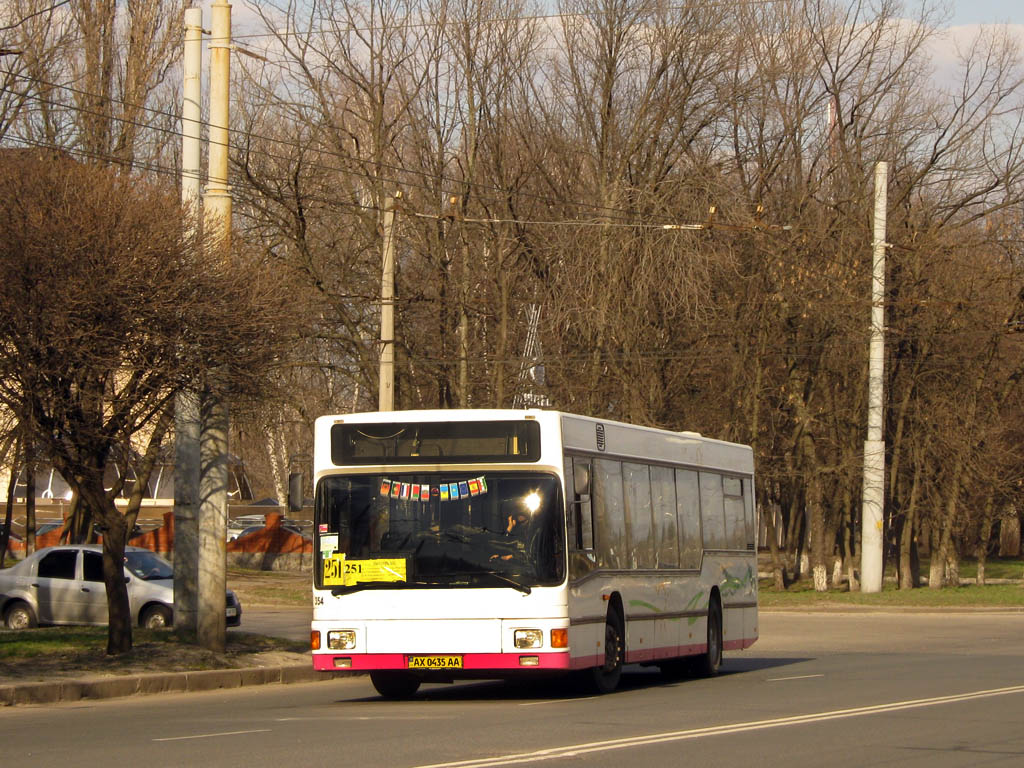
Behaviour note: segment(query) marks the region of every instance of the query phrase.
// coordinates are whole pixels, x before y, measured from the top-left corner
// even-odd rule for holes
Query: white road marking
[[[354,721],[428,721],[456,719],[456,715],[414,715],[404,716],[400,715],[344,716],[294,717],[283,717],[275,718],[274,722],[307,722],[320,721],[331,722]]]
[[[772,678],[767,679],[767,682],[787,681],[813,678],[817,678],[824,677],[824,674],[808,674],[810,675],[792,676],[788,677]]]
[[[584,701],[599,698],[599,696],[587,696],[589,697],[584,697],[556,700],[544,700],[522,703],[518,706],[530,706],[554,704],[571,703],[579,701]]]
[[[186,736],[158,738],[152,740],[156,742],[161,742],[210,738],[226,736],[241,735],[264,732],[268,732],[272,729],[254,729],[252,730],[247,730],[206,734],[201,734]]]
[[[574,757],[591,753],[736,733],[863,716],[1013,694],[1024,693],[1024,685],[978,691],[954,695],[919,699],[765,720],[708,727],[557,747],[525,753],[517,753],[484,758],[416,766],[416,768],[484,768]]]

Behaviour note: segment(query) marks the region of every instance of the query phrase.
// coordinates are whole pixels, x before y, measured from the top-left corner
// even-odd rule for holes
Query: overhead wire
[[[712,227],[705,224],[688,224],[641,222],[621,222],[572,220],[550,221],[523,219],[505,219],[458,217],[461,223],[513,223],[532,226],[557,225],[646,228],[669,230],[700,230]],[[657,361],[663,362],[700,360],[703,352],[673,353],[653,351],[628,354],[600,354],[599,362]],[[174,177],[179,175],[178,169],[136,159],[124,161],[114,156],[91,152],[78,147],[61,147],[65,151],[83,157],[120,163],[136,169]],[[502,188],[391,164],[383,164],[389,171],[494,193],[506,193]],[[565,201],[530,194],[526,196],[551,204],[565,205],[612,214],[634,217],[635,211],[603,207],[576,201]],[[138,127],[180,137],[182,132],[156,125],[91,111],[74,104],[63,107],[85,114],[99,115],[131,124]],[[242,135],[247,138],[302,151],[309,148],[297,142],[247,132],[232,127],[228,132],[233,136]],[[591,355],[560,355],[556,357],[538,357],[535,363],[550,366],[594,361]],[[511,363],[522,362],[520,357],[501,359],[487,356],[464,358],[471,364],[504,362]],[[135,107],[157,116],[178,120],[178,115],[141,105],[133,105],[113,99],[113,103]],[[414,362],[444,365],[452,364],[452,358],[421,356],[407,356]],[[773,350],[758,355],[759,358],[772,357],[790,359],[802,357],[789,350]],[[88,92],[66,85],[19,77],[40,84],[87,96]],[[347,160],[358,160],[347,155],[320,147],[315,150],[317,155]],[[418,185],[395,178],[380,178],[383,182],[412,186],[432,192],[434,187],[423,184]],[[20,136],[10,139],[31,146],[54,148],[44,142]],[[333,199],[319,201],[376,211],[376,206],[369,206]],[[360,178],[358,171],[327,165],[325,170]],[[863,348],[860,337],[838,342],[839,347]],[[450,215],[408,211],[411,215],[423,218],[451,218]],[[273,33],[262,35],[235,35],[234,39],[277,36]],[[288,155],[277,155],[263,150],[271,159],[290,160]],[[535,17],[539,19],[558,18],[569,14],[553,14]],[[988,338],[992,332],[979,329],[973,333]],[[63,0],[40,13],[65,5],[70,0]],[[243,148],[229,140],[228,148],[238,151]],[[825,343],[836,344],[836,339],[815,344],[816,348]],[[736,228],[729,225],[717,224],[713,228]],[[756,4],[772,4],[778,0],[765,0]],[[803,356],[808,357],[813,353],[807,352]],[[1,31],[13,27],[0,27]]]
[[[588,14],[580,12],[555,12],[549,13],[527,14],[466,19],[460,18],[443,21],[439,19],[419,21],[407,24],[404,18],[400,26],[404,29],[435,29],[446,23],[455,24],[470,23],[476,25],[503,24],[516,21],[532,22],[576,18],[584,18],[590,15],[598,15],[598,12]],[[671,4],[663,8],[667,11],[722,9],[734,9],[738,7],[763,7],[785,3],[789,0],[697,0],[688,4]],[[332,34],[342,30],[338,28],[309,28],[302,31],[292,31],[286,28],[275,32],[232,33],[232,39],[277,39],[294,36]],[[344,27],[344,31],[359,32],[372,32],[385,28],[382,26],[364,25],[358,26]]]
[[[49,13],[65,5],[69,4],[72,0],[60,0],[46,8],[40,9],[27,15],[22,17],[17,21],[4,26],[0,26],[0,32],[9,31],[19,27],[34,17]]]
[[[551,206],[563,206],[591,211],[603,217],[602,223],[606,226],[636,227],[645,223],[637,220],[637,212],[573,200],[561,200],[528,192],[518,193],[520,197]],[[454,187],[475,189],[479,191],[506,196],[507,190],[491,185],[447,176],[387,163],[379,163],[380,167],[392,172],[450,184]],[[80,105],[63,104],[62,108],[79,113],[108,118],[130,125],[174,136],[180,139],[182,131],[89,109]],[[294,141],[253,133],[240,128],[228,127],[229,136],[239,136],[302,151],[310,148]],[[55,83],[0,68],[0,73],[12,76],[40,86],[64,90],[76,95],[87,97],[96,95],[68,84]],[[143,111],[158,117],[179,121],[181,116],[166,111],[105,96],[106,102]],[[419,189],[434,194],[437,190],[425,182],[415,183],[406,178],[390,177],[377,177],[376,182],[390,183],[398,187]],[[356,170],[320,163],[319,168],[358,179],[366,178]],[[360,159],[318,146],[314,151],[318,155],[360,163]],[[666,229],[703,229],[707,227],[679,223],[666,215],[660,225]],[[563,225],[580,220],[552,220],[548,221],[533,221],[534,224]],[[291,157],[263,150],[262,154],[276,160],[291,161]],[[226,148],[240,152],[245,151],[245,147],[229,140]],[[612,214],[621,221],[607,221]],[[487,201],[486,197],[478,193],[482,200]],[[495,198],[488,201],[494,203],[499,200]],[[42,99],[30,94],[29,98]]]
[[[721,223],[660,224],[635,220],[636,213],[628,210],[594,206],[593,204],[534,196],[542,202],[596,210],[604,213],[613,212],[631,217],[627,222],[612,222],[605,218],[596,221],[575,219],[550,220],[499,218],[457,217],[460,222],[483,224],[507,223],[536,226],[555,225],[640,228],[671,230],[738,229],[788,229],[787,225],[732,225]],[[424,177],[461,186],[468,185],[504,194],[506,190],[453,177],[437,176],[429,172],[385,164],[386,168],[405,174]],[[107,117],[142,128],[180,137],[181,132],[151,123],[129,120],[124,117],[89,110],[79,105],[65,104],[64,108],[86,114]],[[108,160],[167,175],[177,175],[177,170],[153,164],[128,163],[117,157],[105,158],[98,154],[79,149],[68,150],[79,155]],[[308,148],[297,142],[250,133],[240,129],[229,129],[231,134],[240,134],[247,138],[300,150]],[[81,96],[95,95],[67,84],[53,83],[16,73],[18,77],[38,85],[63,89]],[[147,106],[111,99],[113,103],[142,110],[154,115],[174,120],[180,120],[178,115]],[[314,196],[314,200],[327,204],[340,205],[367,210],[376,210],[377,206],[360,204],[334,198],[318,198]],[[405,211],[411,215],[423,218],[442,219],[456,218],[449,214]],[[349,155],[322,148],[316,148],[318,155],[357,161]],[[357,170],[332,166],[321,166],[327,170],[363,179]],[[289,156],[263,151],[271,159],[290,160]],[[410,186],[407,180],[381,178],[382,181]],[[29,139],[15,138],[15,140],[39,146],[44,144]],[[242,150],[238,143],[228,142],[229,149]],[[437,190],[425,185],[411,185],[432,192]]]
[[[776,357],[788,360],[813,359],[819,350],[827,345],[841,349],[847,347],[858,352],[862,350],[867,330],[848,335],[848,339],[837,339],[832,332],[828,340],[799,343],[795,347],[816,351],[797,352],[791,350],[769,350],[756,354],[758,358]],[[693,362],[706,357],[706,351],[689,351],[681,352],[642,351],[630,353],[600,353],[598,363],[649,362]],[[580,362],[594,362],[593,355],[582,353],[578,355],[560,354],[554,357],[541,356],[534,359],[534,364],[554,366]],[[979,328],[973,331],[961,330],[931,333],[935,336],[992,338],[994,329]],[[453,365],[452,358],[425,355],[405,354],[405,360],[430,365]],[[462,358],[469,364],[521,363],[521,357],[500,358],[492,356],[467,356]],[[712,337],[701,339],[701,346],[706,347],[709,341],[734,346],[736,337]],[[147,164],[142,166],[147,170],[167,175],[177,175],[177,169]],[[94,159],[111,159],[81,150],[70,149],[70,153]],[[19,140],[29,145],[52,150],[50,145],[21,138]],[[890,344],[899,338],[900,334],[890,331]],[[910,355],[901,355],[899,359],[910,360],[917,358]],[[835,308],[834,302],[829,303]]]

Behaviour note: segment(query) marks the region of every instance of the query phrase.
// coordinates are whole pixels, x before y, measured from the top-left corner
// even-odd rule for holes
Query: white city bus
[[[724,650],[747,648],[758,638],[753,459],[750,447],[700,437],[551,411],[531,410],[431,410],[325,416],[315,426],[315,540],[312,639],[314,669],[366,671],[383,697],[410,697],[423,681],[579,672],[602,693],[616,688],[624,663],[656,664],[666,670],[716,674]]]

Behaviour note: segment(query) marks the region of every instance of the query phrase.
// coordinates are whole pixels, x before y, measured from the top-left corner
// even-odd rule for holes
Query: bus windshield
[[[331,476],[323,478],[316,489],[315,514],[317,557],[316,586],[342,593],[368,588],[481,587],[512,587],[528,593],[531,587],[557,585],[564,579],[565,539],[559,483],[555,476],[541,473],[508,471],[480,473],[402,473]]]

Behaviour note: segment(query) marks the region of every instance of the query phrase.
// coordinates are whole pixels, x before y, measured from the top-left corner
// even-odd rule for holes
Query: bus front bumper
[[[506,653],[425,654],[380,653],[376,654],[313,653],[314,670],[325,671],[349,670],[353,671],[406,670],[423,673],[472,671],[497,673],[532,669],[553,670],[570,670],[570,659],[568,651],[550,652],[533,652],[526,651]]]

